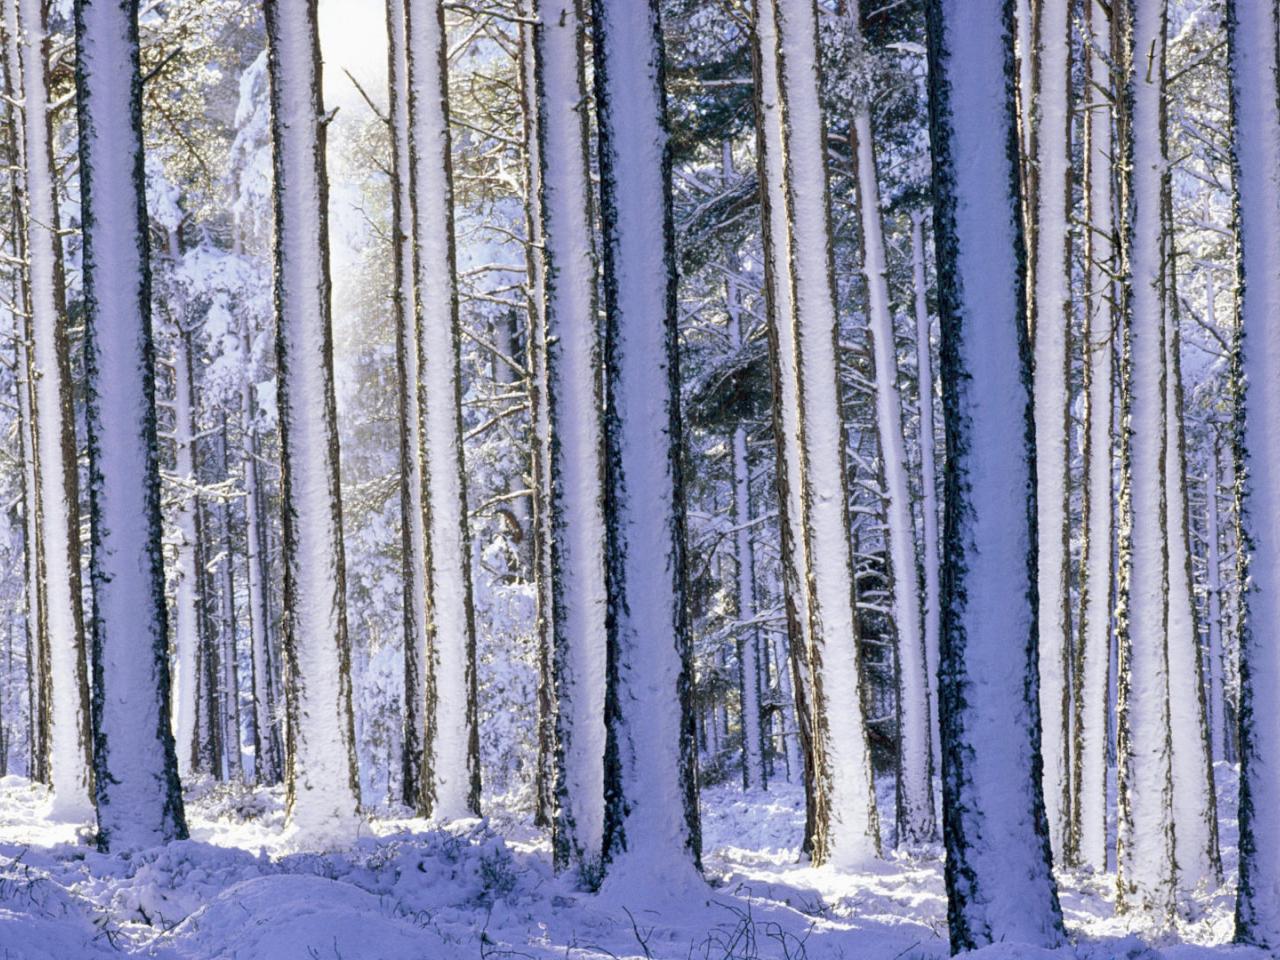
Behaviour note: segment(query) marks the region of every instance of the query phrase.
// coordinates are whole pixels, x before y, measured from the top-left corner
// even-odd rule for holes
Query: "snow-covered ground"
[[[587,894],[551,872],[547,842],[527,824],[505,820],[459,822],[445,829],[384,811],[368,823],[368,834],[347,852],[323,855],[293,852],[284,833],[280,794],[205,785],[188,796],[193,839],[126,857],[96,854],[69,825],[51,825],[43,818],[44,790],[19,777],[0,779],[0,960],[72,960],[128,955],[184,960],[231,958],[238,960],[601,960],[923,960],[946,957],[946,903],[939,854],[891,855],[874,871],[846,875],[796,863],[804,807],[798,788],[783,784],[761,794],[721,786],[703,791],[703,823],[707,884],[694,889],[616,890]],[[1075,947],[1057,955],[1004,944],[972,955],[987,960],[1032,960],[1045,956],[1094,960],[1262,960],[1262,952],[1222,945],[1231,937],[1232,884],[1193,898],[1177,931],[1160,933],[1112,914],[1114,875],[1067,874],[1060,877],[1062,902]],[[1235,771],[1219,767],[1219,789],[1224,812],[1235,810]],[[1235,866],[1235,820],[1224,818],[1222,836],[1228,877]]]

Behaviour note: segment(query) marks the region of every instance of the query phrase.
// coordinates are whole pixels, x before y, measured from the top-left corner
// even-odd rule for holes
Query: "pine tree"
[[[1220,484],[1221,441],[1215,428],[1205,488],[1206,596],[1208,682],[1207,686],[1211,760],[1216,763],[1230,758],[1229,726],[1226,718],[1224,645],[1223,640],[1223,596],[1221,534],[1221,520],[1219,510]],[[1208,303],[1212,303],[1213,284],[1211,271],[1207,276]],[[1212,318],[1212,310],[1206,314]]]
[[[923,608],[925,664],[928,684],[930,731],[933,771],[940,769],[940,748],[937,689],[940,620],[940,556],[935,427],[935,385],[931,336],[931,318],[928,309],[923,210],[911,213],[912,287],[916,342],[921,504],[922,522],[921,565],[923,572]]]
[[[1218,851],[1216,798],[1209,749],[1200,636],[1195,607],[1186,480],[1186,448],[1184,433],[1176,246],[1173,231],[1171,185],[1165,185],[1165,214],[1164,343],[1166,458],[1164,466],[1168,570],[1167,589],[1168,618],[1167,635],[1173,792],[1174,843],[1180,893],[1192,893],[1203,879],[1217,882],[1221,874]]]
[[[48,643],[43,546],[41,538],[40,481],[31,322],[29,301],[30,277],[26,265],[24,110],[17,104],[22,100],[17,0],[4,0],[2,7],[4,26],[3,80],[9,101],[5,114],[5,132],[8,139],[11,173],[9,178],[11,223],[10,252],[15,262],[11,289],[15,315],[15,368],[22,474],[23,555],[26,585],[25,628],[28,699],[28,771],[33,780],[48,783],[48,711],[42,706],[48,702]]]
[[[786,263],[788,235],[775,12],[771,0],[754,0],[752,9],[757,175],[760,186],[764,283],[772,390],[772,428],[776,449],[774,473],[778,500],[783,593],[787,625],[784,673],[792,689],[806,800],[806,817],[802,850],[812,857],[819,805],[809,689],[810,597],[802,491],[802,477],[795,331],[789,320],[795,311],[792,278]]]
[[[174,451],[174,477],[177,503],[175,522],[178,541],[176,545],[174,616],[174,652],[172,676],[171,708],[179,774],[185,779],[200,765],[200,745],[205,740],[198,731],[201,648],[200,612],[202,603],[198,554],[195,443],[195,409],[193,349],[191,331],[182,326],[185,321],[182,295],[176,294],[169,306],[174,323],[172,367],[172,436]],[[180,255],[177,231],[168,231],[169,268],[175,269]]]
[[[1119,68],[1123,82],[1117,150],[1121,167],[1119,206],[1121,213],[1120,248],[1127,368],[1122,397],[1127,420],[1120,505],[1121,515],[1118,707],[1118,906],[1167,917],[1173,909],[1175,874],[1167,625],[1169,621],[1165,521],[1166,414],[1163,281],[1165,253],[1163,191],[1166,172],[1164,98],[1166,8],[1164,0],[1130,0],[1112,8],[1118,16]]]
[[[676,275],[662,36],[658,0],[594,0],[592,9],[595,88],[598,116],[605,325],[607,583],[609,595],[609,686],[606,697],[605,852],[611,877],[625,889],[628,881],[652,884],[700,863],[694,728],[692,642],[686,614],[684,489],[681,459],[680,385],[677,344]]]
[[[48,640],[48,695],[41,702],[48,726],[48,763],[53,794],[53,815],[68,820],[84,820],[92,816],[91,752],[86,648],[81,595],[78,479],[65,296],[49,104],[47,5],[41,0],[17,0],[20,63],[24,95],[23,130],[26,165],[26,239],[32,332],[40,489],[39,494]]]
[[[853,868],[879,855],[879,828],[861,698],[858,634],[850,543],[844,437],[835,346],[837,325],[834,292],[825,131],[820,103],[816,8],[813,0],[761,0],[755,5],[756,53],[760,77],[761,177],[767,195],[764,217],[772,291],[769,318],[783,454],[779,462],[779,498],[805,547],[800,554],[793,539],[784,543],[791,585],[807,578],[802,615],[808,622],[806,663],[811,732],[811,854],[815,862]],[[789,278],[785,290],[778,281],[783,270]]]
[[[1070,799],[1068,720],[1070,678],[1068,666],[1070,643],[1068,440],[1071,249],[1069,225],[1072,209],[1072,172],[1070,154],[1070,91],[1071,47],[1069,4],[1056,0],[1035,3],[1034,88],[1033,92],[1035,192],[1031,198],[1033,237],[1030,323],[1034,351],[1036,448],[1039,658],[1040,704],[1045,805],[1055,859],[1066,857]]]
[[[387,0],[389,109],[392,154],[391,181],[394,285],[393,300],[396,317],[400,456],[401,576],[403,581],[404,655],[404,698],[401,773],[402,803],[419,810],[423,794],[422,769],[426,715],[427,599],[426,540],[421,451],[421,412],[419,404],[419,346],[417,300],[415,292],[413,213],[407,44],[405,0]]]
[[[763,669],[761,662],[762,648],[759,628],[748,623],[757,613],[755,556],[752,538],[752,512],[747,424],[739,422],[733,425],[731,438],[732,472],[732,495],[730,516],[733,526],[734,583],[733,596],[734,612],[739,623],[737,645],[739,672],[739,689],[743,751],[742,771],[744,790],[767,787],[766,736],[761,703]],[[734,250],[727,253],[731,259],[725,282],[725,300],[729,348],[736,353],[743,349],[745,341],[741,295],[737,273],[738,264]],[[726,140],[722,147],[721,177],[727,185],[734,175],[732,143]]]
[[[1237,274],[1240,296],[1233,379],[1238,386],[1234,442],[1241,463],[1236,490],[1244,533],[1239,570],[1252,586],[1243,595],[1244,614],[1241,624],[1241,693],[1240,861],[1236,913],[1236,940],[1273,952],[1280,950],[1280,835],[1275,813],[1280,807],[1280,742],[1275,691],[1280,688],[1280,663],[1274,633],[1280,621],[1280,555],[1277,551],[1277,512],[1280,508],[1280,451],[1277,447],[1275,411],[1280,400],[1280,329],[1276,324],[1280,290],[1276,270],[1275,244],[1280,234],[1280,108],[1274,95],[1280,75],[1277,65],[1277,33],[1280,11],[1274,1],[1252,2],[1228,1],[1227,10],[1233,122],[1234,209],[1238,234]]]
[[[149,233],[145,193],[137,0],[112,5],[80,0],[75,3],[77,92],[84,251],[91,545],[94,770],[100,846],[113,850],[146,847],[186,837],[186,826],[170,719],[167,611],[163,565],[155,400],[155,363],[151,327]]]
[[[258,417],[251,380],[254,367],[249,321],[246,316],[239,331],[241,356],[247,368],[240,385],[240,410],[243,432],[241,456],[244,503],[249,620],[250,624],[255,780],[259,784],[276,784],[282,776],[280,731],[276,715],[277,690],[271,653],[271,619],[268,597],[270,587],[266,561],[267,548],[262,519],[262,494],[259,467],[260,450],[257,421]]]
[[[527,0],[524,8],[530,15],[529,21],[520,25],[520,82],[525,170],[524,189],[528,331],[526,354],[531,430],[530,478],[533,491],[532,528],[533,575],[536,596],[535,627],[538,651],[536,804],[535,818],[539,826],[552,827],[554,820],[556,769],[556,724],[553,640],[553,586],[550,466],[552,462],[549,391],[547,373],[545,239],[543,231],[541,146],[537,73],[537,38],[531,15],[535,12],[533,0]]]
[[[214,507],[218,529],[217,585],[218,605],[217,617],[221,670],[219,689],[220,711],[222,718],[224,751],[228,780],[244,782],[240,697],[238,633],[231,510],[224,492],[216,496]],[[225,408],[221,413],[217,432],[213,438],[214,482],[229,488],[232,482],[228,453],[227,418]]]
[[[881,476],[887,522],[885,533],[889,561],[887,575],[892,604],[898,675],[897,837],[900,843],[915,844],[931,842],[936,834],[932,781],[932,756],[928,669],[921,610],[903,414],[898,385],[897,350],[887,274],[888,269],[869,93],[856,99],[850,128],[862,242],[862,267],[875,375],[876,430],[879,439]],[[855,45],[863,46],[857,15],[850,17]]]
[[[271,121],[274,146],[275,264],[279,424],[282,460],[284,591],[283,639],[287,714],[287,811],[291,823],[307,843],[344,842],[353,836],[359,803],[346,606],[333,365],[327,219],[328,191],[324,149],[327,118],[322,103],[316,0],[265,0],[271,92]]]
[[[1085,8],[1087,84],[1084,123],[1084,259],[1087,272],[1082,343],[1084,379],[1084,468],[1081,494],[1084,532],[1081,560],[1080,612],[1073,673],[1072,834],[1069,861],[1102,870],[1107,866],[1107,813],[1108,693],[1111,658],[1114,532],[1113,474],[1114,360],[1117,335],[1115,311],[1117,292],[1112,278],[1115,272],[1111,103],[1115,94],[1109,60],[1112,36],[1108,8],[1098,0],[1088,0]]]
[[[584,24],[581,0],[537,0],[536,57],[537,118],[541,165],[541,201],[545,280],[545,330],[538,336],[545,349],[551,460],[549,464],[552,588],[553,667],[556,707],[556,767],[553,857],[558,868],[576,867],[588,882],[598,880],[604,848],[606,616],[603,432],[595,265],[585,81]]]
[[[406,9],[409,132],[418,344],[418,384],[421,419],[420,455],[425,486],[427,583],[426,725],[421,808],[442,820],[477,815],[480,808],[479,744],[477,727],[476,650],[461,425],[460,332],[454,270],[453,194],[446,78],[447,49],[442,6],[429,0],[411,0]]]
[[[1025,265],[1018,186],[1011,6],[998,0],[930,0],[927,6],[934,209],[941,330],[941,374],[947,450],[939,699],[942,736],[945,863],[951,947],[956,952],[1002,941],[1054,948],[1063,941],[1062,919],[1054,881],[1041,781],[1036,646],[1034,426],[1028,334],[1025,323]]]

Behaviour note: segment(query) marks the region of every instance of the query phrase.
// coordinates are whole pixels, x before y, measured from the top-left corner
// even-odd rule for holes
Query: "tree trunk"
[[[606,620],[603,432],[595,273],[581,0],[536,0],[537,83],[545,278],[545,335],[551,450],[549,469],[552,581],[553,668],[556,698],[556,769],[553,856],[557,869],[576,867],[588,883],[599,879],[604,835]]]
[[[113,851],[154,846],[187,836],[170,716],[167,611],[163,562],[148,234],[136,0],[108,5],[80,0],[75,4],[76,67],[83,236],[91,540],[94,761],[99,845]]]
[[[888,556],[887,585],[892,608],[899,679],[897,714],[898,740],[896,791],[897,843],[911,845],[931,842],[937,834],[933,802],[931,730],[928,669],[921,609],[906,444],[898,382],[896,338],[887,277],[887,261],[870,103],[865,97],[856,101],[851,122],[851,139],[860,227],[867,314],[875,377],[876,432],[879,440],[882,485],[886,518],[885,545]],[[856,45],[863,46],[856,9],[851,19]]]
[[[1110,65],[1105,55],[1112,47],[1108,8],[1099,0],[1087,0],[1085,15],[1088,84],[1084,118],[1085,154],[1084,201],[1085,206],[1084,257],[1087,274],[1082,345],[1084,380],[1084,468],[1082,482],[1082,524],[1084,535],[1081,557],[1080,615],[1074,667],[1072,811],[1072,832],[1069,861],[1101,871],[1107,869],[1107,765],[1114,536],[1113,475],[1113,375],[1116,329],[1115,305],[1118,293],[1112,278],[1115,272],[1111,98],[1114,90]]]
[[[1011,6],[998,0],[931,0],[927,5],[934,206],[941,331],[941,374],[947,442],[945,516],[939,694],[943,763],[944,832],[951,948],[955,953],[1002,941],[1054,948],[1064,940],[1042,794],[1036,649],[1034,429],[1030,348],[1025,320],[1025,262],[1018,190]]]
[[[216,639],[216,631],[210,615],[209,599],[212,592],[209,575],[207,524],[205,507],[197,492],[194,496],[195,531],[194,552],[198,664],[195,768],[221,781],[226,779],[223,744],[224,731],[220,701],[218,697],[220,671],[220,653]]]
[[[782,576],[787,625],[787,678],[791,680],[795,707],[797,746],[802,757],[806,805],[803,852],[812,856],[819,803],[809,704],[810,592],[802,494],[801,433],[795,331],[790,319],[794,313],[792,277],[787,265],[788,237],[782,110],[779,83],[776,17],[772,0],[753,0],[753,64],[758,177],[760,184],[764,280],[772,387],[772,423],[776,449],[775,472],[780,519]]]
[[[1040,0],[1035,9],[1035,191],[1033,197],[1032,308],[1037,504],[1038,638],[1044,797],[1055,861],[1067,862],[1070,801],[1070,746],[1068,734],[1070,641],[1068,439],[1070,365],[1068,347],[1072,314],[1070,218],[1072,212],[1070,138],[1071,29],[1068,4],[1062,0]]]
[[[1175,856],[1180,893],[1191,894],[1204,879],[1216,883],[1221,879],[1217,832],[1217,809],[1209,747],[1199,630],[1194,603],[1187,499],[1176,260],[1172,218],[1171,185],[1166,178],[1165,193],[1166,280],[1164,329],[1166,459],[1164,472],[1165,486],[1169,618],[1167,628],[1169,674]]]
[[[757,611],[747,428],[744,422],[736,422],[730,438],[732,485],[730,520],[733,530],[734,586],[732,595],[736,620],[739,693],[743,750],[742,759],[743,788],[748,791],[767,788],[766,739],[761,706],[762,654],[760,628],[752,623]],[[745,342],[737,270],[739,265],[735,249],[730,245],[725,249],[728,260],[725,293],[729,349],[735,354],[741,352]],[[734,174],[731,141],[722,144],[721,180],[728,189]]]
[[[45,588],[45,564],[41,539],[40,480],[31,321],[29,294],[30,275],[26,265],[26,210],[23,108],[17,105],[22,98],[16,0],[3,0],[4,54],[2,67],[5,92],[11,100],[6,110],[5,127],[9,143],[11,225],[9,251],[16,263],[12,271],[12,301],[14,305],[15,365],[22,495],[23,549],[26,606],[24,618],[28,697],[28,775],[34,780],[48,783],[48,715],[43,706],[48,699],[48,642]]]
[[[1275,321],[1280,308],[1280,280],[1276,273],[1276,243],[1280,233],[1280,197],[1276,194],[1280,168],[1280,109],[1272,92],[1277,89],[1277,29],[1280,17],[1275,0],[1228,1],[1227,10],[1234,129],[1233,160],[1236,187],[1237,277],[1241,294],[1233,382],[1239,385],[1234,440],[1244,476],[1236,488],[1244,535],[1238,553],[1239,582],[1252,584],[1243,594],[1244,614],[1241,625],[1241,688],[1240,866],[1236,912],[1236,940],[1273,953],[1280,950],[1280,821],[1280,725],[1275,695],[1280,686],[1280,656],[1274,635],[1280,616],[1280,441],[1274,413],[1280,405],[1280,330]]]
[[[222,709],[224,724],[224,743],[229,779],[243,782],[244,776],[242,753],[238,642],[231,520],[232,512],[225,496],[218,498],[216,508],[219,527],[221,557],[218,565],[219,629],[222,671],[221,684]],[[230,485],[231,479],[228,456],[227,417],[224,409],[221,416],[220,432],[217,438],[217,475],[220,482]]]
[[[1166,919],[1173,911],[1175,883],[1168,655],[1167,640],[1169,614],[1165,468],[1167,459],[1164,323],[1163,317],[1164,245],[1163,184],[1166,173],[1164,99],[1164,46],[1166,15],[1164,0],[1128,0],[1112,9],[1119,13],[1120,69],[1124,79],[1118,161],[1121,165],[1121,267],[1128,361],[1124,479],[1120,504],[1122,525],[1118,684],[1119,807],[1117,817],[1118,908],[1144,910]]]
[[[86,820],[93,815],[88,680],[81,591],[78,472],[68,337],[51,124],[48,109],[48,39],[45,3],[40,0],[18,0],[19,50],[24,92],[24,147],[28,212],[26,226],[34,365],[40,495],[41,540],[44,552],[49,674],[48,695],[41,704],[47,713],[50,780],[53,792],[52,816],[70,821]]]
[[[661,884],[664,877],[681,877],[700,862],[692,645],[686,607],[684,502],[674,234],[662,36],[658,0],[593,0],[595,90],[598,120],[605,321],[607,579],[610,615],[605,772],[605,855],[612,881],[625,891],[630,883]]]
[[[350,648],[347,630],[338,443],[333,371],[325,150],[326,118],[322,101],[316,0],[264,0],[269,56],[275,184],[275,300],[277,323],[278,401],[282,466],[284,601],[283,639],[287,714],[287,817],[305,841],[319,846],[351,840],[356,829],[359,794],[351,691]]]
[[[420,810],[423,795],[422,770],[426,716],[427,599],[426,540],[421,451],[421,410],[419,404],[419,337],[414,265],[412,173],[410,165],[410,94],[408,68],[405,0],[387,0],[389,107],[393,175],[391,179],[394,285],[393,300],[396,317],[396,351],[398,370],[401,541],[403,593],[404,695],[401,770],[402,803]]]
[[[418,380],[426,530],[427,636],[425,733],[420,810],[445,820],[478,815],[480,808],[480,773],[475,635],[461,422],[460,328],[456,290],[446,51],[442,4],[429,0],[410,0],[406,8],[409,133],[418,345]]]
[[[526,347],[531,433],[531,478],[533,489],[532,532],[533,575],[536,597],[535,625],[538,663],[538,716],[535,820],[539,826],[552,827],[555,818],[556,742],[555,679],[553,674],[552,525],[550,471],[552,460],[549,389],[547,370],[545,237],[543,229],[541,140],[537,76],[538,52],[535,26],[525,22],[520,32],[520,72],[525,158],[524,207],[526,235],[528,336]],[[532,17],[536,12],[533,0],[527,0],[522,9]]]
[[[807,657],[813,752],[813,861],[853,868],[879,856],[879,828],[860,692],[859,636],[850,545],[845,451],[836,350],[838,319],[835,305],[824,121],[820,105],[816,7],[813,0],[766,0],[757,4],[756,41],[762,72],[775,68],[779,111],[757,122],[780,125],[771,154],[768,134],[763,138],[768,199],[766,221],[772,257],[790,274],[790,296],[782,299],[789,312],[771,311],[770,324],[795,331],[775,338],[781,353],[775,365],[790,368],[786,383],[775,381],[781,403],[794,409],[783,416],[785,444],[798,446],[798,473],[786,483],[798,482],[799,519],[805,545],[809,633]],[[767,105],[769,89],[761,91]]]
[[[935,443],[934,380],[930,329],[931,319],[928,311],[923,212],[912,212],[912,255],[913,301],[916,339],[921,499],[923,537],[921,562],[924,588],[924,641],[933,772],[939,771],[941,762],[937,694],[938,654],[940,619],[939,516]]]
[[[180,304],[170,304],[175,325],[173,371],[173,436],[178,503],[175,524],[178,536],[175,576],[176,581],[174,611],[175,629],[171,708],[179,774],[185,780],[199,765],[200,739],[197,729],[197,716],[199,712],[200,628],[200,600],[196,511],[194,441],[195,437],[192,350],[190,333],[181,326],[185,319]],[[177,262],[176,235],[170,232],[170,256],[175,267]]]
[[[271,638],[271,621],[268,596],[270,578],[266,555],[266,544],[261,517],[262,486],[259,471],[259,453],[256,406],[253,393],[255,387],[252,343],[249,330],[250,321],[245,318],[240,333],[241,353],[247,368],[239,390],[243,435],[241,454],[245,520],[246,557],[251,650],[255,768],[255,781],[259,784],[276,784],[282,776],[280,736],[276,713],[276,694],[270,650]]]
[[[1215,433],[1206,483],[1206,518],[1205,522],[1207,615],[1208,701],[1211,758],[1213,762],[1225,761],[1230,753],[1228,740],[1224,686],[1225,668],[1223,642],[1222,604],[1223,586],[1221,573],[1220,520],[1219,509],[1220,441]],[[1212,291],[1211,273],[1207,282]]]

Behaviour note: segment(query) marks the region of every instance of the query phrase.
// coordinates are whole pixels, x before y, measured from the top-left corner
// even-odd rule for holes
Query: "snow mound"
[[[1068,947],[1051,950],[1029,945],[1013,943],[999,943],[957,955],[964,960],[1075,960],[1077,954]]]
[[[104,917],[96,915],[91,905],[74,895],[39,871],[27,868],[17,859],[0,858],[0,956],[34,960],[82,960],[117,955],[110,941],[111,932]]]
[[[251,879],[231,886],[165,938],[175,957],[184,960],[357,960],[458,960],[474,958],[474,948],[450,943],[430,928],[418,927],[390,915],[390,906],[382,899],[341,882],[318,877],[279,875]]]

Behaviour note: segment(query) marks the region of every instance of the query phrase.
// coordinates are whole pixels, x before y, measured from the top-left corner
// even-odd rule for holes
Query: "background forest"
[[[85,1],[4,0],[0,348],[0,948],[15,956],[663,957],[934,957],[986,946],[985,957],[1261,957],[1280,947],[1275,811],[1256,787],[1245,866],[1239,863],[1240,762],[1269,660],[1249,660],[1240,299],[1244,79],[1274,3],[1218,0],[1024,0],[1010,4],[881,0],[449,0],[394,0],[218,0],[148,0],[136,5],[150,300],[155,457],[160,479],[163,677],[157,770],[167,826],[147,835],[101,746],[130,708],[113,715],[101,588],[102,470],[123,430],[104,410],[95,295],[117,279],[102,252],[94,283],[87,197],[108,204],[114,185],[85,189],[86,141],[110,152],[125,113],[89,114]],[[1004,545],[981,540],[986,493],[1022,522],[1018,570],[983,563]],[[328,408],[324,377],[303,384],[310,350],[331,368],[336,443],[284,449]],[[1017,230],[973,233],[938,198],[1016,213]],[[1016,289],[1018,329],[984,343],[958,316],[1004,317],[995,291]],[[323,265],[331,279],[330,325],[282,275]],[[292,137],[282,117],[314,80],[322,107],[313,142]],[[1005,192],[972,194],[965,150],[986,140]],[[1027,621],[980,631],[954,597],[988,597]],[[1029,409],[954,385],[996,383],[1008,347]],[[1004,405],[1004,445],[945,427]],[[1274,776],[1265,731],[1253,743],[1255,776]],[[326,161],[311,185],[285,144]],[[316,512],[306,502],[331,468],[339,483]],[[933,169],[948,129],[955,173]],[[304,40],[317,22],[322,81]],[[668,153],[643,138],[664,119]]]

